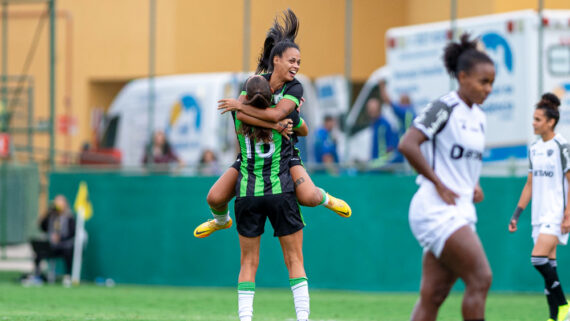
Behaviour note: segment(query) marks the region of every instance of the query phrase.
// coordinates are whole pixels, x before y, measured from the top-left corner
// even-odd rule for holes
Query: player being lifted
[[[294,41],[297,35],[299,24],[293,11],[289,10],[284,13],[283,26],[276,19],[267,34],[255,74],[262,73],[263,77],[268,80],[273,94],[271,104],[273,108],[262,109],[256,108],[247,104],[244,90],[238,99],[221,99],[219,106],[223,113],[230,111],[236,111],[238,120],[244,123],[260,127],[275,129],[281,134],[286,129],[283,120],[300,106],[303,93],[303,88],[301,84],[295,77],[300,67],[301,58],[298,45]],[[235,194],[236,182],[240,173],[240,163],[245,155],[240,155],[238,159],[216,182],[209,191],[207,198],[214,219],[201,224],[193,231],[196,237],[207,237],[217,230],[229,228],[233,223],[229,215],[228,204]],[[351,217],[351,209],[347,203],[326,193],[323,189],[316,187],[305,169],[300,158],[298,149],[294,148],[292,157],[289,165],[298,201],[301,205],[312,207],[323,205],[343,217]],[[306,135],[308,130],[303,120],[294,131],[301,135]],[[291,139],[296,140],[295,133]]]

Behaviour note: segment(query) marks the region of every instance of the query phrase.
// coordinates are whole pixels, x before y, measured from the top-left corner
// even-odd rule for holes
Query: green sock
[[[323,197],[321,203],[318,205],[324,205],[328,204],[329,198],[325,190],[321,188],[318,189],[322,192]]]
[[[229,209],[226,205],[226,209],[221,211],[216,210],[210,207],[211,212],[217,224],[222,225],[226,223],[229,219]]]
[[[238,285],[238,313],[240,320],[245,320],[250,321],[253,315],[253,302],[255,290],[255,282],[239,282]]]

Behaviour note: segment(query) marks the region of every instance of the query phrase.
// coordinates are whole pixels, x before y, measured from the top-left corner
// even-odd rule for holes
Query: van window
[[[565,76],[570,75],[570,44],[568,45],[558,45],[552,46],[548,48],[548,55],[547,59],[548,69],[551,75],[558,76]]]
[[[101,148],[114,148],[115,146],[115,140],[119,122],[120,120],[120,116],[118,115],[107,120],[107,125],[103,134],[101,138],[100,145]]]
[[[367,113],[366,104],[370,98],[382,99],[380,97],[379,86],[375,85],[370,91],[365,99],[360,106],[355,106],[353,107],[360,111],[354,125],[351,129],[349,135],[351,136],[358,132],[367,127],[371,124],[373,120],[369,117]]]

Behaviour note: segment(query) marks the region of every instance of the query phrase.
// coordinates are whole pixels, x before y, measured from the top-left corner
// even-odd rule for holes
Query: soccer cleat
[[[339,215],[346,218],[350,217],[352,212],[350,207],[344,200],[336,198],[327,193],[329,200],[328,204],[324,204],[326,205],[324,206],[333,211]]]
[[[215,220],[209,220],[199,225],[194,231],[194,236],[198,238],[204,238],[210,235],[214,232],[218,230],[225,229],[227,229],[231,227],[233,222],[231,218],[229,218],[227,222],[225,224],[221,225],[217,224]]]
[[[570,320],[567,318],[569,317],[568,313],[570,308],[568,304],[566,304],[558,307],[558,314],[557,321],[566,321]]]

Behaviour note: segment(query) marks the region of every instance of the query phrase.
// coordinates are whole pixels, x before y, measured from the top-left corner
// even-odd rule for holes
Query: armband
[[[518,205],[514,212],[512,216],[511,221],[514,220],[515,220],[517,223],[520,216],[523,211],[523,210],[524,209],[519,206]]]

